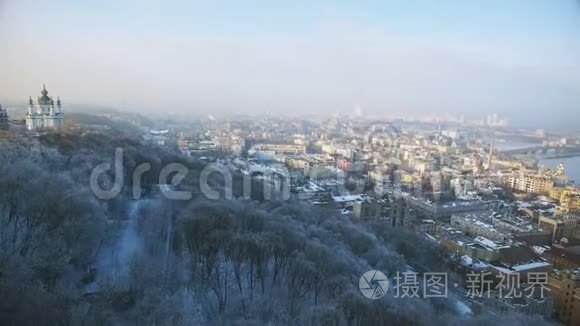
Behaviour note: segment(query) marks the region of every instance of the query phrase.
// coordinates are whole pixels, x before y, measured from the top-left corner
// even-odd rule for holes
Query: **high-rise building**
[[[550,293],[554,300],[554,306],[558,319],[566,325],[580,325],[580,271],[576,271],[560,271],[550,274],[548,282],[548,286]]]
[[[546,175],[536,174],[522,173],[513,174],[507,177],[507,185],[512,189],[524,192],[542,194],[548,194],[553,187],[553,181],[551,177]]]
[[[61,129],[63,122],[63,116],[60,98],[57,98],[56,105],[53,98],[48,96],[48,92],[43,84],[43,89],[40,96],[35,104],[31,96],[29,99],[29,103],[28,112],[26,116],[26,123],[28,130],[47,129]]]
[[[379,211],[377,203],[369,200],[364,200],[362,201],[356,201],[353,205],[353,215],[357,217],[358,218],[364,219],[376,216]]]
[[[391,223],[393,227],[409,227],[415,220],[416,213],[414,209],[409,205],[406,199],[399,196],[389,196],[390,204],[390,217]]]
[[[7,126],[8,120],[8,115],[6,110],[2,108],[1,104],[0,107],[0,127],[4,127]]]
[[[494,148],[493,147],[493,143],[490,143],[488,157],[488,170],[491,170],[493,161],[493,152]]]

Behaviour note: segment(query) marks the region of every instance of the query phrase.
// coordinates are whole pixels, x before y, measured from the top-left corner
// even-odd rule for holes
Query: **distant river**
[[[553,170],[557,168],[560,163],[564,163],[566,173],[571,181],[575,181],[577,185],[580,184],[580,157],[576,156],[576,157],[548,158],[544,158],[538,157],[538,164],[549,168]],[[510,141],[496,141],[494,145],[495,145],[498,150],[510,150],[531,147],[539,145],[537,144],[523,142]]]
[[[523,148],[527,148],[537,146],[540,144],[536,143],[519,142],[515,141],[495,141],[494,143],[494,147],[498,150],[502,151],[509,150],[513,150]]]

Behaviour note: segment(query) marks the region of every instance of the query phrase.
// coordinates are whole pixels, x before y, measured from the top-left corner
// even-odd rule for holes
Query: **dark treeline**
[[[158,183],[159,172],[165,164],[179,162],[191,169],[183,187],[195,190],[203,163],[185,160],[170,150],[150,146],[137,139],[118,133],[104,134],[74,132],[67,134],[47,134],[39,138],[10,137],[0,141],[0,325],[391,325],[491,325],[508,322],[512,325],[544,325],[541,321],[518,315],[483,316],[467,318],[457,315],[454,299],[395,299],[391,293],[378,300],[370,300],[362,296],[358,288],[359,277],[366,271],[377,268],[390,276],[407,269],[408,265],[445,272],[438,252],[421,238],[409,232],[394,230],[379,222],[367,223],[357,222],[328,210],[301,203],[248,200],[207,200],[196,191],[190,201],[169,201],[151,191],[137,201],[133,200],[130,188],[134,168],[142,163],[152,164],[152,170],[143,176],[145,188],[151,188]],[[89,186],[89,177],[93,168],[103,162],[111,162],[115,148],[124,149],[125,189],[117,198],[109,201],[97,200]],[[101,181],[106,185],[114,178],[110,175]]]

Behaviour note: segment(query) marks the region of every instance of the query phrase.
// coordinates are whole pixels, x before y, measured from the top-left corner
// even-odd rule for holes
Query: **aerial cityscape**
[[[0,37],[8,47],[0,50],[0,92],[0,325],[580,325],[580,2],[569,0],[559,4],[484,2],[443,1],[439,8],[422,1],[348,4],[298,2],[294,4],[182,2],[104,1],[116,10],[65,0],[57,0],[37,17],[62,16],[51,26],[25,20],[27,11],[44,7],[35,1],[0,1]],[[542,16],[543,28],[534,24]],[[103,20],[102,29],[92,23]]]

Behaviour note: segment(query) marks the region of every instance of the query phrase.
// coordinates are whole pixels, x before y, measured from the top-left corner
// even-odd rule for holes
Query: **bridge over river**
[[[529,147],[505,150],[499,150],[500,154],[501,153],[512,155],[524,155],[528,154],[531,155],[538,154],[557,157],[565,157],[580,156],[580,146],[543,146],[539,145]]]

